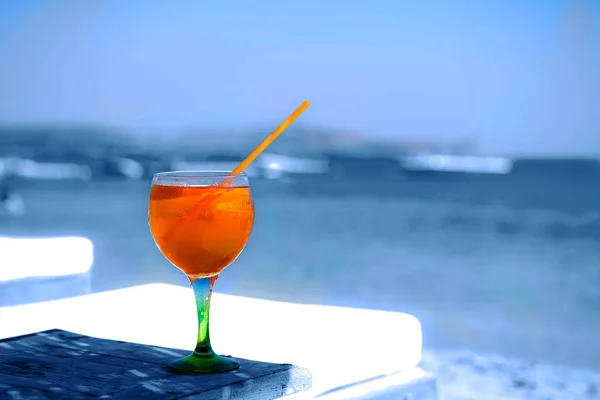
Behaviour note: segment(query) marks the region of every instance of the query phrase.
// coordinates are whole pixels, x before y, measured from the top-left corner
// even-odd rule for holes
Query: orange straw
[[[290,125],[296,120],[298,116],[304,112],[310,105],[309,101],[304,101],[282,124],[259,144],[231,173],[232,176],[240,173],[246,169],[276,138]]]
[[[239,174],[247,168],[270,144],[306,110],[310,105],[309,101],[305,101],[290,115],[268,136],[230,173],[230,176]],[[164,239],[168,240],[171,236],[186,220],[194,215],[197,215],[202,209],[205,202],[199,201],[197,205],[185,213],[179,221],[165,234]],[[225,186],[234,178],[227,178],[216,186]]]

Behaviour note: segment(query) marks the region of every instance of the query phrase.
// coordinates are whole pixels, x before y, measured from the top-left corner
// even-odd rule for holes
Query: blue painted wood
[[[60,330],[52,330],[11,338],[0,341],[0,398],[39,399],[67,398],[74,399],[103,398],[126,399],[170,399],[274,399],[311,388],[311,375],[307,370],[288,364],[278,364],[240,359],[241,366],[238,370],[220,374],[185,376],[172,374],[166,371],[165,364],[175,358],[186,355],[186,351],[94,338]]]

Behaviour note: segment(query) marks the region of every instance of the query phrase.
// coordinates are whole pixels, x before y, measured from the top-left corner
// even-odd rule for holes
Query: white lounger
[[[422,399],[435,399],[435,385],[433,380],[416,367],[421,357],[422,335],[419,321],[410,314],[326,306],[285,303],[214,293],[211,310],[211,337],[214,349],[221,354],[229,354],[242,358],[281,363],[291,363],[308,369],[313,377],[313,389],[308,393],[299,393],[298,397],[314,396],[335,388],[383,375],[389,375],[381,383],[389,388],[376,387],[378,383],[372,381],[352,392],[360,396],[362,391],[382,390],[396,399],[390,387],[402,387],[418,381],[422,383],[420,390],[432,394]],[[0,308],[0,338],[57,328],[91,336],[189,350],[193,349],[197,332],[195,302],[190,288],[164,284],[152,284],[42,303]],[[353,398],[346,388],[344,393],[333,394],[326,398]]]
[[[90,293],[90,272],[94,258],[93,244],[89,239],[81,237],[42,237],[38,238],[22,237],[0,237],[0,305],[13,304],[19,304],[31,302],[85,294]]]

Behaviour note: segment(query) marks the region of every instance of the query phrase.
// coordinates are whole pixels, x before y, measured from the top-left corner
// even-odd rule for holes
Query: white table
[[[325,306],[285,303],[214,293],[211,311],[211,337],[214,349],[221,354],[230,354],[242,358],[281,363],[291,363],[308,369],[313,377],[313,389],[308,393],[299,393],[296,397],[309,398],[338,387],[368,380],[362,384],[331,393],[327,398],[349,398],[378,391],[395,399],[399,390],[421,390],[428,397],[415,395],[413,399],[435,399],[435,386],[432,378],[416,367],[420,360],[422,341],[420,322],[409,314]],[[95,337],[189,350],[194,348],[197,329],[195,304],[191,288],[162,284],[153,284],[47,302],[0,308],[0,339],[55,328]]]

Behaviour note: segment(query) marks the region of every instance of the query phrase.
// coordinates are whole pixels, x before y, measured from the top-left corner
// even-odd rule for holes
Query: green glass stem
[[[197,279],[192,282],[192,287],[194,292],[197,310],[198,328],[197,343],[194,352],[200,355],[213,353],[210,341],[209,320],[210,322],[210,304],[214,285],[219,275],[214,275],[216,276],[201,279]]]
[[[219,275],[217,275],[211,277],[192,280],[192,287],[194,291],[197,309],[198,325],[198,330],[197,343],[194,352],[190,355],[181,359],[175,360],[167,365],[167,369],[171,372],[179,374],[195,374],[224,372],[234,370],[240,366],[239,362],[234,359],[217,355],[213,350],[210,341],[210,331],[209,326],[210,306],[212,291],[214,285]]]

